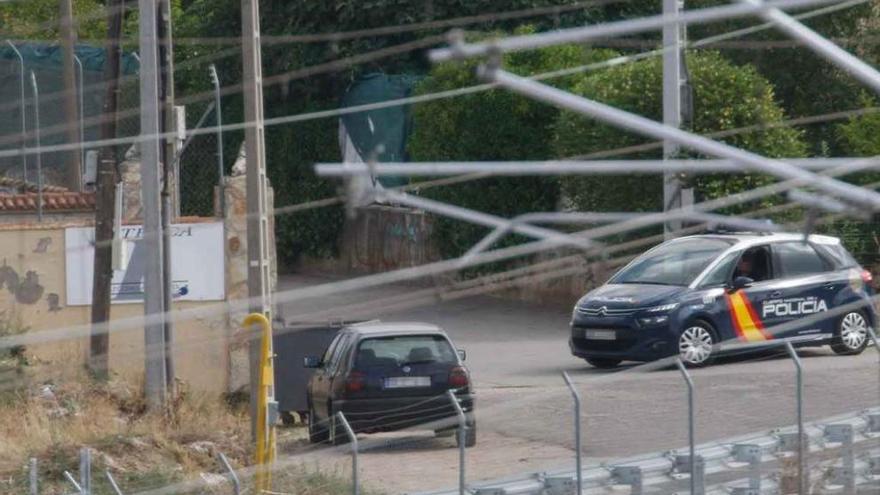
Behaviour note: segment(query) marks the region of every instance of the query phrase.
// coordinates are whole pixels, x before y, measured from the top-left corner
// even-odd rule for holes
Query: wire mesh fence
[[[215,215],[217,211],[216,194],[219,181],[218,152],[217,148],[218,140],[216,133],[206,133],[193,136],[190,142],[180,157],[179,167],[180,181],[180,212],[182,216],[200,216],[207,217]],[[187,128],[194,128],[205,112],[209,112],[206,126],[215,126],[215,117],[209,103],[197,103],[187,107]]]

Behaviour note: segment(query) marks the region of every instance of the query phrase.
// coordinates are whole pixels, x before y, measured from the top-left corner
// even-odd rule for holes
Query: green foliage
[[[335,196],[337,192],[335,183],[315,176],[312,165],[317,162],[331,162],[340,160],[337,141],[338,123],[335,119],[319,119],[282,127],[267,127],[266,132],[267,166],[269,177],[275,192],[275,205],[277,210],[282,210],[276,217],[275,229],[279,262],[282,266],[291,266],[303,255],[325,258],[336,254],[344,217],[343,208],[338,205],[287,213],[283,211],[284,207]],[[318,110],[316,102],[303,106],[289,104],[272,110],[274,114],[290,114]]]
[[[59,23],[60,17],[58,0],[29,0],[20,2],[0,2],[0,31],[7,37],[12,38],[46,40],[58,39],[59,33]],[[106,20],[103,2],[96,0],[74,0],[73,5],[73,12],[77,21],[78,37],[84,39],[103,39],[106,34]]]
[[[772,86],[750,66],[736,66],[714,52],[704,52],[688,56],[688,66],[694,91],[694,114],[693,131],[701,134],[778,122],[783,119],[783,110],[775,103]],[[633,112],[658,121],[662,121],[662,60],[651,59],[585,75],[573,88],[575,93]],[[655,211],[662,209],[662,181],[655,176],[630,176],[584,177],[570,177],[562,179],[562,187],[566,196],[577,209],[585,211],[606,210]],[[571,157],[646,143],[648,139],[569,112],[563,112],[556,123],[555,148],[558,157]],[[722,139],[727,143],[772,157],[805,155],[805,147],[799,132],[788,128],[772,128],[741,133]],[[719,197],[768,183],[772,179],[758,174],[740,175],[699,175],[690,180],[701,198]],[[661,151],[656,149],[635,155],[629,154],[629,158],[660,158]]]
[[[847,122],[838,126],[837,133],[840,144],[847,154],[851,156],[872,156],[880,154],[880,113],[869,113],[865,115],[850,117]],[[870,97],[863,93],[860,99],[861,106],[865,108],[875,108],[878,104]]]
[[[503,90],[493,90],[419,105],[413,108],[414,128],[409,144],[410,158],[414,161],[481,160],[540,160],[549,157],[553,123],[558,113],[556,109]],[[424,194],[457,205],[505,217],[512,217],[526,212],[556,210],[558,198],[558,186],[554,178],[486,178],[479,181],[431,189]],[[574,46],[562,46],[535,51],[513,54],[505,57],[505,67],[515,72],[526,75],[580,65],[608,58],[608,52],[587,50]],[[460,255],[487,233],[484,227],[447,219],[439,219],[435,233],[442,254],[446,256]],[[474,64],[449,63],[439,65],[416,89],[415,94],[425,94],[480,84],[474,74]],[[574,80],[570,77],[553,80],[556,85],[567,86]]]
[[[10,313],[5,309],[0,312],[0,338],[14,337],[25,333],[29,330],[28,326],[24,324],[20,316],[15,313]],[[14,346],[6,348],[0,349],[0,365],[9,364],[8,360],[14,361],[15,366],[21,366],[27,364],[25,354],[25,350],[24,346]],[[4,369],[1,365],[0,369]]]

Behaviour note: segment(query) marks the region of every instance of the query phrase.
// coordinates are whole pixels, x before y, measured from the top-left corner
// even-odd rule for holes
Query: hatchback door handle
[[[782,296],[782,295],[781,291],[775,291],[768,296],[771,298],[777,298]]]
[[[833,290],[835,289],[835,285],[831,283],[826,283],[824,286],[825,289],[829,290]]]

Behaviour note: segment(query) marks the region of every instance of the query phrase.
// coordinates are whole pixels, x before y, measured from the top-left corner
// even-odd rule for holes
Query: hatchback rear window
[[[457,361],[456,353],[446,338],[440,335],[408,335],[370,338],[362,341],[359,346],[355,362],[355,368],[363,368],[379,366],[402,366],[415,364],[438,363],[453,363]]]

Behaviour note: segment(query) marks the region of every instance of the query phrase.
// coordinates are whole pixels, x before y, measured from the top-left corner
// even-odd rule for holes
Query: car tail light
[[[451,387],[456,388],[463,388],[469,386],[469,378],[467,370],[463,367],[457,366],[450,371],[448,383]]]
[[[872,273],[868,270],[862,270],[861,274],[861,278],[864,283],[868,284],[872,282],[873,278]]]
[[[359,392],[364,390],[366,386],[366,376],[363,372],[353,371],[348,374],[345,383],[345,391],[348,393],[354,393]]]

